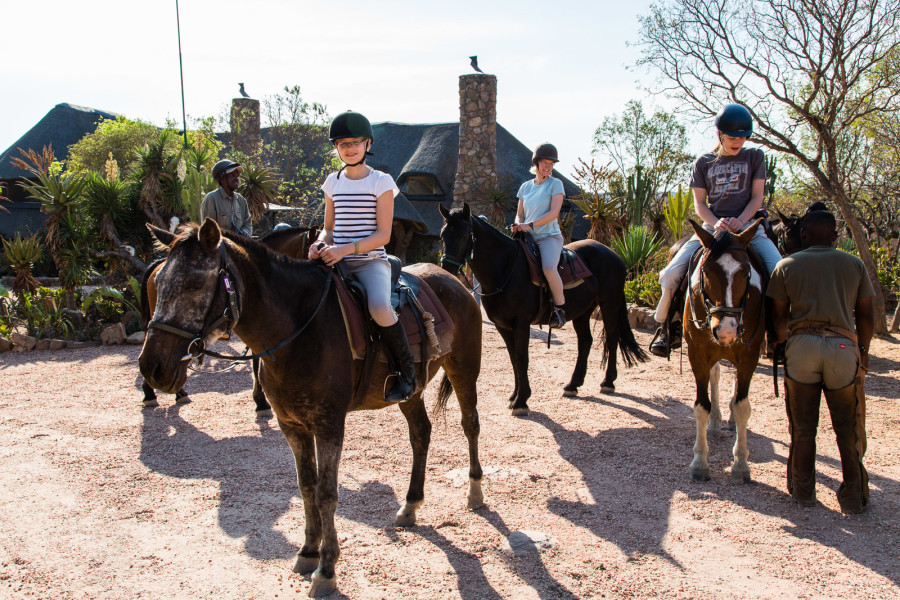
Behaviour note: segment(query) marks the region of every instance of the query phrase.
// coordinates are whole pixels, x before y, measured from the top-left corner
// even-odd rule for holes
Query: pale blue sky
[[[221,114],[244,81],[249,94],[260,99],[278,92],[286,85],[300,84],[304,99],[325,103],[331,116],[351,107],[373,120],[417,123],[458,121],[458,76],[470,72],[468,56],[477,53],[482,70],[498,76],[498,121],[530,148],[546,140],[558,145],[562,161],[559,169],[569,176],[578,157],[590,158],[592,133],[606,115],[620,114],[628,100],[639,98],[652,105],[637,83],[649,84],[648,74],[627,70],[639,53],[625,43],[637,39],[638,14],[646,14],[650,1],[496,2],[492,1],[416,2],[403,0],[323,2],[264,0],[254,2],[179,0],[186,105],[189,118]],[[162,125],[168,117],[181,121],[175,1],[98,0],[81,3],[53,0],[9,3],[4,7],[0,70],[4,91],[0,96],[0,151],[13,143],[59,102],[89,106]]]

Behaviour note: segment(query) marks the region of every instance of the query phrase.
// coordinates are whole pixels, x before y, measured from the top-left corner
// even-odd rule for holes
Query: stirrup
[[[555,306],[550,316],[548,326],[551,328],[555,328],[559,329],[564,327],[566,323],[565,314],[564,309],[558,306]]]

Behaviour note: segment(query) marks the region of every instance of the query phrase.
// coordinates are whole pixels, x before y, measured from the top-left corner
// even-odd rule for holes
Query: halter
[[[704,259],[699,266],[699,281],[700,293],[706,312],[706,319],[704,320],[694,318],[689,320],[700,329],[711,329],[711,317],[716,314],[720,314],[736,316],[738,322],[737,329],[738,337],[744,345],[749,346],[749,342],[755,337],[759,327],[759,318],[753,333],[748,340],[744,340],[743,316],[750,292],[750,284],[751,274],[747,273],[747,281],[744,292],[738,306],[716,306],[710,299],[706,291],[704,283],[705,278],[703,271]],[[689,292],[689,303],[692,315],[697,315],[698,313],[694,306],[694,294]],[[746,249],[738,245],[733,244],[727,250],[736,249],[747,253]]]
[[[220,290],[224,286],[229,300],[222,316],[208,326],[204,325],[199,332],[185,330],[154,319],[149,322],[148,327],[165,331],[190,340],[186,354],[182,357],[180,361],[191,361],[205,355],[221,359],[235,361],[246,361],[265,356],[274,358],[273,353],[292,341],[310,324],[324,304],[329,292],[333,276],[333,269],[329,267],[323,293],[314,311],[303,325],[271,349],[264,345],[265,351],[250,355],[245,352],[240,355],[225,355],[205,349],[204,340],[224,322],[227,326],[227,331],[231,331],[238,321],[240,314],[238,297],[230,279],[234,277],[228,268],[224,240],[219,245],[221,259],[217,277],[217,285],[203,322],[208,322]]]
[[[458,258],[442,255],[440,261],[441,268],[446,268],[444,263],[448,263],[456,268],[456,273],[461,272],[465,264],[473,259],[475,242],[474,227],[471,214],[468,219],[469,227],[468,239],[462,256]],[[505,288],[511,280],[522,252],[517,251],[515,261],[509,270],[509,274],[502,286],[492,292],[484,293],[475,292],[473,287],[473,293],[475,293],[480,297],[489,297],[503,292]]]

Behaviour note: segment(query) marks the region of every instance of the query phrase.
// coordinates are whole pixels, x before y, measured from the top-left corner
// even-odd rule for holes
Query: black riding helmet
[[[373,130],[371,124],[367,118],[361,114],[353,111],[348,110],[336,116],[329,127],[329,140],[333,143],[337,140],[345,138],[361,137],[370,140],[374,140]]]
[[[212,177],[217,183],[221,176],[234,169],[235,168],[239,168],[241,172],[243,169],[239,163],[226,159],[224,159],[217,162],[212,169]]]
[[[536,147],[533,154],[532,164],[536,166],[539,160],[545,159],[553,161],[555,163],[559,162],[558,156],[558,152],[555,146],[549,143],[543,143]]]
[[[738,104],[728,104],[723,107],[716,116],[715,123],[717,129],[723,133],[733,137],[751,137],[753,130],[753,120],[749,111],[745,106]]]

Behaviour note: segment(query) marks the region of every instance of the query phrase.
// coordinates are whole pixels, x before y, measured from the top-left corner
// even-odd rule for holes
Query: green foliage
[[[672,233],[673,237],[676,241],[682,237],[685,223],[693,205],[693,195],[690,188],[683,190],[680,185],[675,193],[670,193],[667,200],[663,206],[663,211],[667,225]]]
[[[882,246],[871,246],[870,251],[876,266],[878,280],[881,286],[895,293],[900,291],[900,262],[892,259],[890,248]],[[837,244],[837,248],[854,255],[859,256],[858,250],[850,239],[844,239]]]
[[[130,120],[120,116],[113,120],[109,119],[101,121],[92,133],[87,134],[69,148],[67,169],[72,173],[102,172],[111,153],[119,167],[123,177],[129,176],[134,168],[138,149],[151,143],[158,135],[158,127],[136,120]]]
[[[33,278],[32,271],[35,263],[39,260],[42,253],[41,246],[37,239],[37,235],[22,239],[21,234],[17,232],[13,240],[3,239],[3,256],[15,274],[15,280],[13,284],[13,290],[18,296],[25,292],[34,293],[38,286],[38,282]]]
[[[626,281],[624,291],[627,302],[646,307],[655,307],[659,301],[661,294],[661,287],[659,283],[658,276],[655,272],[646,272],[638,275],[632,279]]]
[[[103,300],[112,300],[114,304],[125,309],[137,312],[138,308],[129,300],[128,300],[123,292],[113,287],[106,286],[102,287],[98,287],[87,295],[83,297],[81,304],[82,310],[86,312],[91,309],[92,306],[101,304]],[[120,317],[122,311],[118,311]]]
[[[3,317],[4,324],[11,330],[17,327],[24,327],[28,335],[39,339],[48,338],[72,339],[75,333],[73,324],[55,294],[47,292],[47,288],[39,288],[35,294],[24,293],[12,312],[7,316]]]
[[[212,149],[205,147],[198,148],[189,148],[185,153],[186,170],[182,192],[182,202],[188,215],[192,222],[199,223],[200,219],[200,207],[204,196],[219,186],[212,177],[211,170],[217,155]]]
[[[774,199],[776,184],[780,171],[777,167],[777,159],[774,154],[767,154],[765,158],[766,164],[766,178],[764,186],[765,207],[771,206]]]
[[[641,164],[636,164],[633,171],[627,178],[627,185],[625,197],[625,206],[629,224],[640,225],[644,224],[644,218],[645,212],[650,206],[654,190],[652,189],[651,184],[647,177],[643,175],[644,168]]]
[[[241,177],[242,181],[238,191],[247,201],[252,222],[258,221],[266,212],[269,203],[274,201],[278,190],[279,181],[274,172],[270,168],[247,163]]]
[[[613,239],[611,246],[623,260],[630,275],[634,277],[645,271],[649,262],[655,255],[661,244],[662,240],[653,234],[644,226],[633,225],[624,230],[622,235]]]

